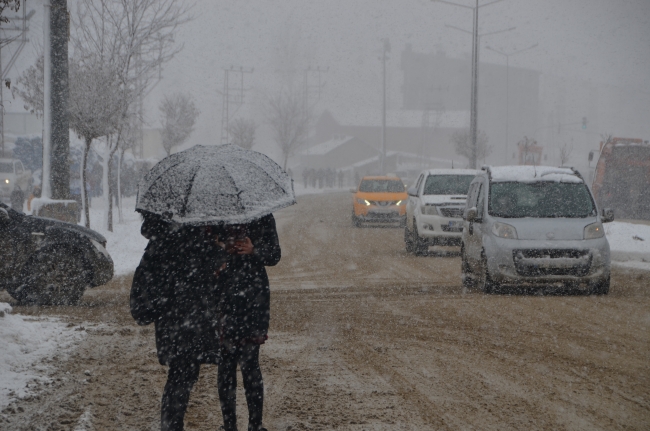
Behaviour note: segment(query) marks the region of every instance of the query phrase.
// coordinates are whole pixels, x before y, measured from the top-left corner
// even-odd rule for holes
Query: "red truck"
[[[605,142],[601,142],[599,155],[595,170],[592,186],[593,193],[600,208],[614,208],[618,219],[641,219],[650,220],[650,145],[648,140],[625,138],[610,138]],[[593,151],[589,156],[589,161],[593,159]]]

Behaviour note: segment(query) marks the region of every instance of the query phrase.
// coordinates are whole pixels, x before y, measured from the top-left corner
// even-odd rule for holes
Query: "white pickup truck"
[[[21,161],[16,159],[0,159],[0,200],[5,201],[10,201],[12,209],[23,212],[23,204],[25,199],[31,191],[32,185],[32,172],[25,169]]]

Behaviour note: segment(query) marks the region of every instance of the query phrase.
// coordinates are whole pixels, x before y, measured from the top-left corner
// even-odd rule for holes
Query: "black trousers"
[[[262,429],[263,398],[263,381],[259,363],[259,345],[251,344],[228,346],[227,341],[222,349],[222,355],[218,370],[218,389],[225,431],[237,431],[236,406],[236,391],[237,385],[236,372],[238,363],[241,369],[249,415],[248,431],[258,431]]]
[[[167,382],[164,389],[161,406],[161,431],[182,431],[184,427],[184,417],[188,404],[192,388],[198,379],[200,368],[200,362],[194,358],[174,358],[170,363]]]

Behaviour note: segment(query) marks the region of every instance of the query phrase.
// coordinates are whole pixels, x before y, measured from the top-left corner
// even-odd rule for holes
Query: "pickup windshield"
[[[13,163],[9,162],[0,162],[0,173],[8,173],[13,174],[14,172],[13,167]]]
[[[474,177],[473,175],[429,175],[426,180],[423,193],[425,195],[466,195],[470,184]]]
[[[584,183],[537,182],[531,183],[504,182],[504,183],[491,183],[488,207],[488,213],[496,217],[513,218],[531,217],[536,218],[554,218],[558,217],[577,218],[582,218],[596,215],[595,206],[587,187]]]
[[[399,193],[406,191],[402,182],[398,180],[382,180],[374,179],[372,180],[368,179],[366,180],[362,180],[358,190],[361,192],[367,192],[382,193],[380,192]]]

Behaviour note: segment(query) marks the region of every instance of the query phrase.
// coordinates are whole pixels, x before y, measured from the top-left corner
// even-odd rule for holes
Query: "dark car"
[[[6,289],[11,296],[22,303],[44,305],[73,305],[79,302],[86,288],[102,285],[108,282],[113,276],[113,262],[106,249],[106,238],[94,231],[80,226],[51,219],[23,215],[0,202],[0,290]]]

